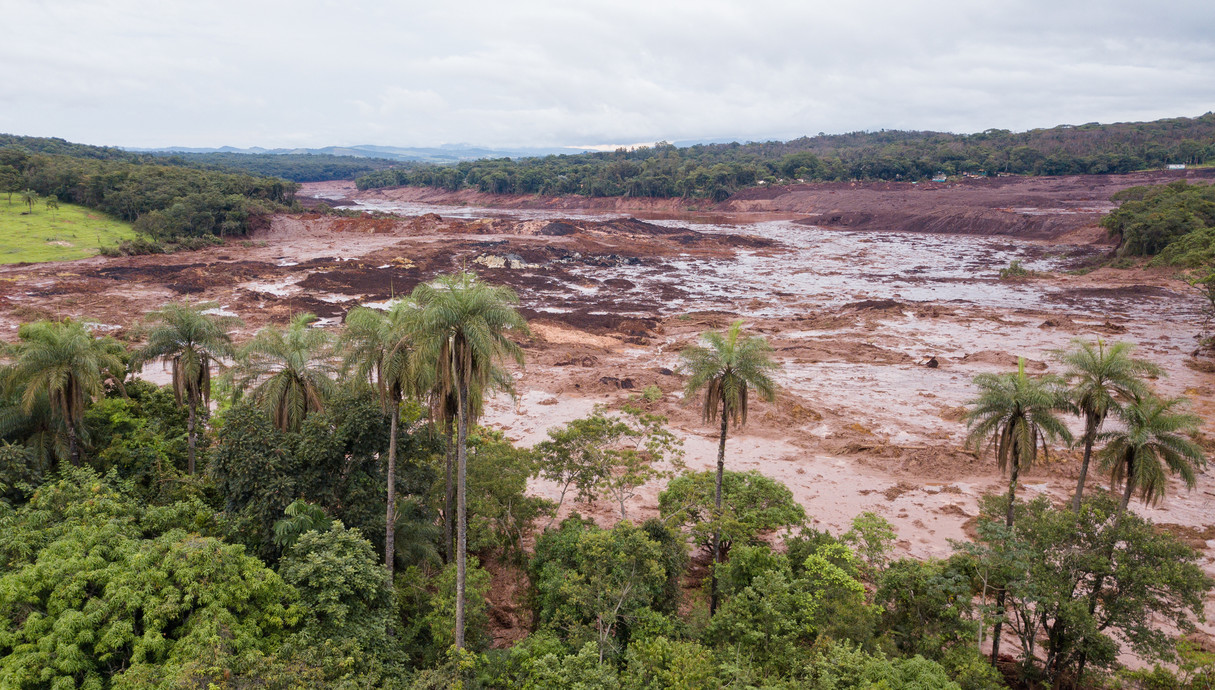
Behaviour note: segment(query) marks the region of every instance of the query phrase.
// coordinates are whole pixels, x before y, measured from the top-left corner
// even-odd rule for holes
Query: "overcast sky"
[[[131,146],[312,146],[366,144],[417,146],[460,143],[494,146],[628,144],[661,140],[761,140],[883,128],[966,132],[1199,115],[1215,109],[1215,0],[990,2],[975,0],[938,2],[646,0],[481,0],[398,2],[300,0],[274,1],[0,0],[4,39],[0,39],[0,132],[59,137],[86,143]]]

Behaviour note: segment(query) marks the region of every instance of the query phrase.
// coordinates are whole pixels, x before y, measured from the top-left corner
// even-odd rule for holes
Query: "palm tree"
[[[356,307],[347,314],[342,343],[345,348],[344,368],[348,371],[353,370],[358,377],[371,383],[376,389],[385,412],[390,417],[390,433],[387,468],[387,487],[385,565],[391,582],[395,567],[396,501],[395,491],[396,473],[397,437],[400,418],[400,406],[405,397],[416,392],[415,360],[411,329],[417,306],[407,300],[393,305],[387,312],[365,307]]]
[[[28,416],[44,405],[54,420],[53,425],[62,427],[67,440],[67,454],[74,466],[80,466],[80,438],[82,434],[84,413],[92,399],[103,394],[106,380],[116,380],[120,383],[125,376],[125,368],[120,353],[123,347],[109,338],[96,338],[79,322],[67,320],[55,322],[40,321],[22,325],[18,332],[19,342],[12,348],[13,362],[6,372],[6,388],[21,390],[20,410]]]
[[[1179,410],[1189,403],[1184,397],[1165,399],[1150,394],[1136,396],[1117,410],[1124,429],[1105,433],[1099,437],[1108,442],[1098,456],[1100,470],[1110,475],[1112,487],[1123,482],[1123,492],[1114,531],[1128,508],[1135,489],[1140,489],[1144,504],[1155,504],[1164,497],[1167,485],[1166,467],[1174,474],[1180,475],[1189,489],[1196,484],[1195,467],[1206,465],[1202,449],[1185,436],[1196,431],[1201,423],[1200,417]],[[1090,595],[1089,614],[1095,613],[1106,575],[1102,573],[1097,576]],[[1082,676],[1087,660],[1087,652],[1081,652],[1078,677]],[[1117,544],[1109,543],[1106,558],[1112,558]]]
[[[1079,512],[1094,443],[1101,428],[1110,412],[1119,412],[1121,402],[1148,393],[1143,377],[1160,375],[1160,368],[1146,361],[1131,358],[1134,344],[1119,341],[1108,347],[1098,338],[1095,343],[1079,340],[1074,340],[1072,349],[1058,353],[1058,358],[1067,368],[1064,377],[1070,381],[1072,399],[1085,421],[1085,430],[1083,435],[1084,453],[1073,504],[1075,512]]]
[[[284,509],[285,517],[276,521],[273,527],[275,544],[281,548],[284,552],[296,543],[301,536],[310,531],[320,531],[330,528],[333,523],[333,519],[329,517],[321,507],[307,502],[303,499],[298,499]]]
[[[197,437],[195,420],[201,405],[204,416],[209,405],[212,368],[220,366],[222,358],[235,355],[228,329],[240,323],[235,317],[217,316],[206,312],[217,307],[216,303],[193,304],[172,302],[148,315],[156,323],[148,333],[146,345],[135,353],[131,363],[132,370],[140,370],[145,362],[160,360],[171,364],[173,392],[178,406],[185,405],[188,411],[188,474],[195,474]]]
[[[253,388],[249,396],[264,410],[274,426],[284,431],[297,430],[307,415],[324,409],[324,401],[336,388],[333,378],[338,371],[330,362],[332,339],[325,331],[308,327],[318,318],[311,314],[302,314],[292,318],[286,330],[273,326],[264,327],[237,353],[236,384],[242,389]]]
[[[429,382],[428,401],[430,422],[433,428],[442,430],[444,438],[445,462],[445,497],[443,517],[444,557],[446,563],[454,557],[456,536],[455,506],[456,498],[454,473],[455,439],[455,430],[454,425],[458,416],[458,402],[455,390],[444,390],[443,385],[430,377]],[[475,424],[483,412],[483,396],[475,386],[470,389],[469,402],[469,424]]]
[[[464,648],[465,606],[465,582],[467,539],[466,486],[468,426],[474,407],[470,397],[492,389],[513,391],[513,379],[496,363],[508,357],[523,365],[523,350],[506,336],[510,332],[529,334],[527,324],[514,308],[519,299],[512,289],[484,284],[472,272],[440,277],[429,283],[420,284],[412,293],[412,298],[420,307],[414,336],[424,369],[431,377],[425,388],[445,396],[454,391],[457,402],[457,539],[456,558],[457,562],[455,644],[457,648]]]
[[[685,398],[692,399],[703,387],[705,391],[701,414],[705,423],[712,423],[720,419],[720,426],[715,493],[715,518],[720,514],[722,507],[722,487],[726,440],[730,420],[737,427],[745,425],[747,418],[749,389],[754,388],[763,400],[770,402],[775,399],[775,384],[769,374],[779,367],[771,358],[772,348],[762,336],[750,336],[740,339],[743,321],[737,319],[724,334],[711,332],[704,333],[701,337],[710,347],[691,346],[680,352],[684,368],[689,375],[685,388]],[[715,613],[717,602],[716,579],[716,567],[720,561],[720,532],[713,535],[713,569],[710,585],[710,616]]]
[[[23,402],[25,386],[20,382],[4,381],[0,386],[0,438],[20,439],[30,454],[30,458],[39,469],[39,474],[44,474],[70,457],[67,442],[66,428],[50,410],[50,400],[44,391],[39,393],[31,406]],[[0,373],[0,379],[8,379],[7,370]]]
[[[31,214],[35,203],[39,198],[37,193],[31,189],[25,189],[21,194],[22,203],[27,205]]]
[[[434,523],[433,518],[422,504],[415,497],[398,500],[395,541],[396,547],[405,562],[423,565],[441,563],[441,559],[435,547],[440,529]]]
[[[1057,414],[1062,411],[1074,411],[1075,407],[1070,401],[1062,379],[1052,376],[1032,378],[1026,375],[1024,358],[1018,358],[1018,372],[1006,374],[978,374],[973,381],[979,389],[979,396],[967,404],[971,408],[966,416],[969,431],[966,446],[980,451],[986,445],[995,447],[997,462],[1001,471],[1009,470],[1009,481],[1006,526],[1010,528],[1014,525],[1014,510],[1017,484],[1020,471],[1031,467],[1035,463],[1040,446],[1044,456],[1048,454],[1048,442],[1058,440],[1072,442],[1071,433]],[[1000,617],[994,627],[991,659],[994,665],[998,656],[1006,592],[1002,587],[997,593],[996,608]]]
[[[1122,482],[1124,488],[1119,512],[1125,512],[1136,489],[1140,490],[1144,504],[1156,504],[1166,494],[1167,480],[1166,470],[1180,477],[1191,490],[1196,484],[1195,469],[1205,465],[1205,457],[1201,447],[1186,437],[1198,429],[1201,419],[1195,415],[1180,411],[1189,401],[1183,397],[1164,399],[1151,395],[1137,397],[1121,408],[1119,415],[1124,424],[1123,429],[1101,435],[1108,443],[1099,455],[1100,469],[1110,475],[1112,486]]]

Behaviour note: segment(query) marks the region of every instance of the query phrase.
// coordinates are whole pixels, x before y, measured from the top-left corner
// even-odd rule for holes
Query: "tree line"
[[[154,250],[159,244],[245,234],[265,222],[269,215],[292,208],[297,184],[279,179],[208,171],[145,163],[54,154],[31,154],[18,148],[0,148],[0,192],[32,194],[88,207],[132,223],[145,238],[140,240]]]
[[[1132,497],[1160,501],[1172,473],[1191,485],[1204,454],[1189,437],[1199,422],[1180,399],[1160,398],[1149,385],[1159,368],[1134,357],[1130,344],[1080,341],[1059,355],[1063,376],[981,375],[967,417],[969,447],[992,452],[1009,477],[1007,494],[983,498],[976,538],[945,559],[893,558],[895,531],[883,517],[862,513],[842,535],[815,529],[787,486],[760,473],[726,470],[728,431],[745,423],[751,398],[774,399],[778,366],[766,341],[735,324],[680,352],[685,399],[700,399],[703,420],[719,434],[716,469],[688,472],[679,440],[652,406],[665,392],[654,390],[553,429],[530,451],[477,424],[489,393],[512,390],[528,324],[517,314],[515,294],[468,273],[436,277],[385,310],[355,307],[337,333],[316,328],[310,314],[264,328],[239,348],[229,334],[239,324],[211,304],[171,303],[144,318],[142,345],[133,350],[72,320],[23,324],[0,373],[0,683],[13,688],[259,687],[800,688],[1002,688],[1007,679],[1065,687],[1207,687],[1215,678],[1215,661],[1164,632],[1191,630],[1211,586],[1193,550],[1129,510]],[[1018,497],[1019,476],[1054,444],[1082,444],[1084,459],[1074,499],[1065,507]],[[567,496],[612,502],[621,513],[611,526],[557,512]],[[634,523],[627,508],[640,485],[663,480],[658,517]],[[1115,671],[1120,651],[1179,665],[1132,673]],[[1092,466],[1121,488],[1117,499],[1085,487]],[[154,361],[170,369],[170,385],[157,388],[136,375]],[[539,476],[559,490],[557,502],[527,494],[528,481]],[[492,644],[491,632],[506,628],[526,633],[512,645]],[[1073,440],[1063,419],[1068,413],[1084,419],[1083,436]],[[501,586],[523,580],[526,595],[504,602]],[[1016,656],[1000,653],[1009,634],[1020,642]]]
[[[677,147],[664,142],[637,149],[532,158],[470,161],[451,165],[429,164],[381,170],[356,179],[359,189],[406,185],[510,194],[670,197],[722,200],[743,189],[758,185],[808,181],[890,180],[918,181],[945,175],[1009,173],[1031,175],[1108,174],[1163,167],[1169,163],[1203,164],[1215,158],[1215,112],[1195,118],[1176,118],[1144,123],[1091,124],[1016,132],[994,129],[972,134],[907,131],[860,132],[799,138],[791,141],[712,144]]]
[[[164,165],[231,173],[241,173],[261,177],[274,177],[294,182],[348,180],[389,167],[411,164],[386,159],[309,153],[287,154],[212,152],[135,152],[115,147],[103,147],[74,143],[58,138],[35,137],[0,134],[0,148],[17,148],[27,152],[143,164]]]

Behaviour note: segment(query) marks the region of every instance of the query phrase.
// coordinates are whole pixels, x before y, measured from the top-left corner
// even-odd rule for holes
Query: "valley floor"
[[[1090,241],[1101,233],[1056,208],[1057,236],[923,234],[867,229],[829,230],[805,221],[812,209],[746,208],[763,216],[718,210],[698,218],[668,209],[639,220],[612,209],[491,209],[415,206],[376,193],[363,198],[365,206],[410,215],[346,218],[313,215],[281,216],[262,235],[209,249],[177,254],[0,267],[0,335],[14,340],[17,323],[43,317],[81,317],[118,336],[131,333],[142,314],[172,299],[206,300],[246,321],[238,337],[246,338],[262,325],[308,310],[333,327],[353,305],[388,301],[436,274],[466,268],[517,290],[534,334],[524,341],[528,366],[516,373],[519,399],[491,399],[483,421],[526,446],[543,439],[548,428],[586,414],[596,404],[616,405],[655,385],[663,394],[650,408],[670,417],[693,470],[715,463],[716,430],[700,423],[698,406],[682,400],[677,352],[705,331],[725,328],[735,317],[769,338],[782,365],[777,403],[754,405],[746,428],[731,431],[727,467],[758,470],[787,484],[818,526],[839,532],[862,510],[876,511],[896,525],[899,552],[919,557],[948,555],[951,539],[965,539],[977,513],[977,497],[1006,487],[992,459],[963,450],[963,404],[975,394],[974,374],[1012,370],[1022,355],[1032,371],[1059,371],[1051,353],[1076,337],[1131,341],[1169,374],[1155,383],[1164,394],[1189,396],[1209,438],[1215,439],[1215,387],[1208,361],[1193,357],[1200,320],[1198,296],[1167,270],[1077,270],[1110,249]],[[1206,555],[1206,570],[1215,576],[1215,479],[1207,472],[1193,492],[1174,482],[1160,507],[1134,509],[1185,538]],[[1078,451],[1060,450],[1023,480],[1024,495],[1069,496],[1077,469]],[[630,519],[657,514],[657,485],[647,487],[627,505]],[[1015,284],[999,280],[998,271],[1016,259],[1045,276]],[[1111,191],[1100,185],[1085,194],[1071,191],[1067,208],[1098,208]],[[608,523],[620,516],[616,504],[572,505],[564,506]],[[556,498],[556,487],[536,482],[533,491]],[[333,185],[304,190],[333,198]]]

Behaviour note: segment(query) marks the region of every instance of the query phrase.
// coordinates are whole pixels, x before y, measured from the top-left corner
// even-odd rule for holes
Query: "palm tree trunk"
[[[395,561],[395,498],[397,435],[400,413],[399,403],[394,399],[390,416],[390,438],[388,452],[387,477],[387,499],[385,545],[385,565],[388,573],[389,583],[393,581]]]
[[[68,440],[68,454],[73,466],[77,467],[81,466],[78,442],[76,434],[76,430],[74,424],[69,420],[66,424],[66,433]]]
[[[1086,429],[1084,439],[1085,444],[1084,453],[1073,504],[1074,512],[1079,513],[1081,506],[1082,497],[1087,473],[1090,463],[1096,432],[1096,421],[1090,416],[1086,421]]]
[[[192,476],[195,472],[196,462],[196,411],[197,403],[191,395],[188,404],[188,474]]]
[[[1135,487],[1135,483],[1133,478],[1134,466],[1134,457],[1132,453],[1128,451],[1126,458],[1126,470],[1124,478],[1124,489],[1119,511],[1119,521],[1122,515],[1127,511]]]
[[[997,592],[996,608],[998,619],[994,626],[992,640],[991,662],[994,666],[998,660],[1003,623],[1003,619],[1006,611],[1006,591],[1005,587],[1000,587]],[[1008,494],[1008,506],[1006,514],[1006,526],[1010,528],[1014,525],[1014,512],[1017,483],[1019,474],[1018,450],[1014,445],[1013,452],[1013,458],[1010,464],[1010,478]]]
[[[1006,513],[1006,526],[1010,528],[1014,525],[1014,510],[1017,485],[1019,474],[1019,463],[1015,460],[1011,462],[1010,473],[1010,478],[1008,494],[1008,505]]]
[[[1133,451],[1128,450],[1125,457],[1127,467],[1124,479],[1125,485],[1119,511],[1113,526],[1113,536],[1110,541],[1105,557],[1112,560],[1116,544],[1116,540],[1122,519],[1128,507],[1133,493],[1134,485],[1132,477],[1134,466],[1134,456]],[[1089,615],[1094,616],[1107,573],[1102,572],[1096,577],[1089,600]],[[1087,660],[1087,651],[1080,651],[1076,681],[1076,686],[1079,687],[1084,673]]]
[[[725,449],[728,430],[728,409],[723,400],[722,409],[721,426],[717,459],[717,469],[715,485],[714,510],[714,518],[720,526],[720,520],[722,509],[722,486],[723,482]],[[720,527],[714,531],[712,549],[713,547],[713,566],[710,579],[710,616],[714,616],[717,606],[717,579],[716,570],[721,558],[720,547]]]
[[[459,397],[457,459],[457,550],[455,645],[457,649],[463,649],[465,638],[465,593],[467,530],[466,495],[467,458],[468,390],[466,381],[462,380],[457,388]]]
[[[453,436],[455,430],[451,419],[447,419],[445,423],[445,450],[446,472],[444,519],[444,530],[446,550],[444,556],[446,563],[450,563],[454,557],[455,549],[455,501],[454,458],[455,440]]]

